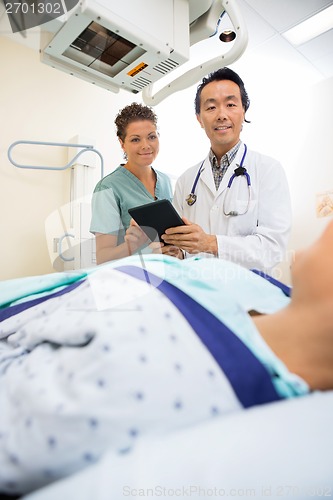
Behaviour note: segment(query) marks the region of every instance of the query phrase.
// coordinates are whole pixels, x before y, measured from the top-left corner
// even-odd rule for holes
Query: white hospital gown
[[[1,323],[0,338],[4,339],[0,344],[0,491],[14,492],[27,492],[96,462],[105,452],[124,453],[129,452],[141,436],[164,434],[241,409],[242,405],[225,374],[174,304],[157,288],[113,269],[113,266],[103,266],[91,273],[85,281],[68,293],[49,299],[10,317]],[[151,262],[157,262],[156,271],[162,260],[151,256]],[[136,259],[127,259],[126,263],[137,264]],[[206,283],[207,290],[215,288]],[[229,300],[224,297],[224,308]]]

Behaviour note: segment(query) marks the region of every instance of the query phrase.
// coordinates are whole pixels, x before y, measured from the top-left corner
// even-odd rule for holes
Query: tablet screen
[[[131,216],[152,241],[161,240],[161,235],[165,233],[165,230],[171,227],[176,227],[185,224],[169,200],[164,199],[162,200],[158,200],[154,202],[129,209],[128,211]]]

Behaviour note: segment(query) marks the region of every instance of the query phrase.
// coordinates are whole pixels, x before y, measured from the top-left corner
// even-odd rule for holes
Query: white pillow
[[[52,500],[76,498],[83,500],[104,500],[126,498],[164,498],[190,498],[196,500],[207,498],[286,498],[299,499],[332,497],[333,493],[333,437],[332,426],[333,404],[333,391],[325,393],[316,393],[302,398],[256,407],[161,437],[142,439],[131,453],[119,456],[109,453],[96,465],[37,493],[26,496],[24,500]]]

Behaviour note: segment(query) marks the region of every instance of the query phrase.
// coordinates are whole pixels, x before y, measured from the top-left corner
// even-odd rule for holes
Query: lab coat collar
[[[204,162],[203,167],[202,174],[201,172],[200,180],[204,183],[214,196],[216,195],[216,188],[215,184],[211,165],[209,157],[209,153]]]

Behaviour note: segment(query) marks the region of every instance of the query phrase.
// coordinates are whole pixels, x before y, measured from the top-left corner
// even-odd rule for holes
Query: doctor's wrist
[[[207,253],[213,254],[214,256],[218,256],[218,248],[217,239],[216,235],[207,235],[207,247],[205,251]]]

